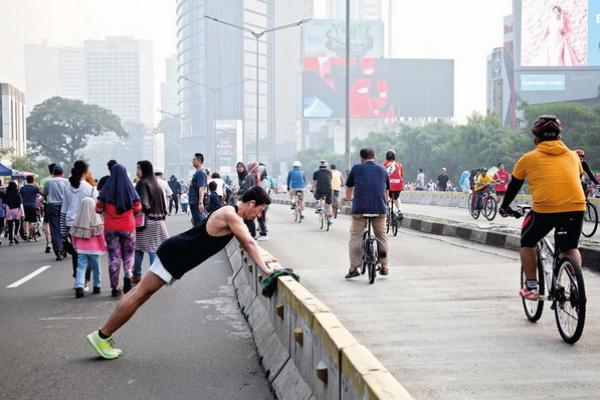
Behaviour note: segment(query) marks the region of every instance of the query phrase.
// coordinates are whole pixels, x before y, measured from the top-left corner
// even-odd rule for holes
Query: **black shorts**
[[[37,222],[37,211],[35,207],[29,207],[25,206],[24,209],[24,214],[25,214],[24,218],[25,222],[33,222],[33,223]]]
[[[389,193],[390,197],[392,200],[396,200],[399,199],[401,192],[402,191],[390,191]]]
[[[43,223],[49,223],[48,208],[48,206],[45,202],[43,205]]]
[[[522,226],[521,239],[521,247],[533,247],[553,229],[555,229],[555,248],[561,252],[578,248],[579,241],[584,218],[584,212],[544,213],[538,213],[531,211],[526,216]]]
[[[321,198],[325,198],[325,202],[327,205],[331,205],[332,203],[332,192],[324,193],[315,192],[315,198],[317,201],[321,199]]]
[[[497,196],[504,196],[506,192],[504,191],[497,191],[495,192]]]

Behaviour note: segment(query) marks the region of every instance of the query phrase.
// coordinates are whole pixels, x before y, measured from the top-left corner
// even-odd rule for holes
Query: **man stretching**
[[[238,207],[228,206],[220,208],[214,212],[202,223],[187,231],[166,240],[159,248],[157,252],[157,257],[147,273],[135,288],[122,298],[103,327],[87,335],[87,341],[102,358],[113,359],[119,357],[123,351],[112,346],[112,335],[132,317],[140,306],[146,302],[153,294],[166,284],[170,284],[223,249],[228,243],[235,236],[250,257],[265,274],[269,275],[274,271],[265,264],[271,260],[262,260],[256,243],[249,233],[243,220],[254,220],[271,202],[270,198],[262,188],[254,187],[243,194]]]

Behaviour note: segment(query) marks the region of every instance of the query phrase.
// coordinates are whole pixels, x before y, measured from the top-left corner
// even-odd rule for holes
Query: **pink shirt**
[[[107,249],[105,239],[103,234],[99,235],[93,236],[88,239],[79,238],[74,236],[72,238],[72,242],[74,247],[78,253],[85,254],[98,255],[106,253]]]

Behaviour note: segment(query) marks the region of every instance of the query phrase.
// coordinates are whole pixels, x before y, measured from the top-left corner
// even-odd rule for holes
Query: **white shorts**
[[[168,285],[172,285],[176,280],[165,268],[160,260],[161,259],[157,256],[152,264],[148,270],[153,273],[159,277]]]

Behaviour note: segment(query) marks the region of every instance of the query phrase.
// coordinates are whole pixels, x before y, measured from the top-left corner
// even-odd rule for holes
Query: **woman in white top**
[[[61,230],[65,239],[66,247],[67,251],[71,253],[72,257],[73,271],[74,278],[78,263],[77,254],[71,243],[69,230],[73,225],[75,219],[84,198],[90,197],[96,200],[99,192],[89,182],[94,182],[89,171],[89,167],[86,162],[79,160],[74,163],[69,180],[69,186],[65,191],[65,195],[62,203],[61,212]],[[89,281],[89,267],[86,276],[86,282]]]

